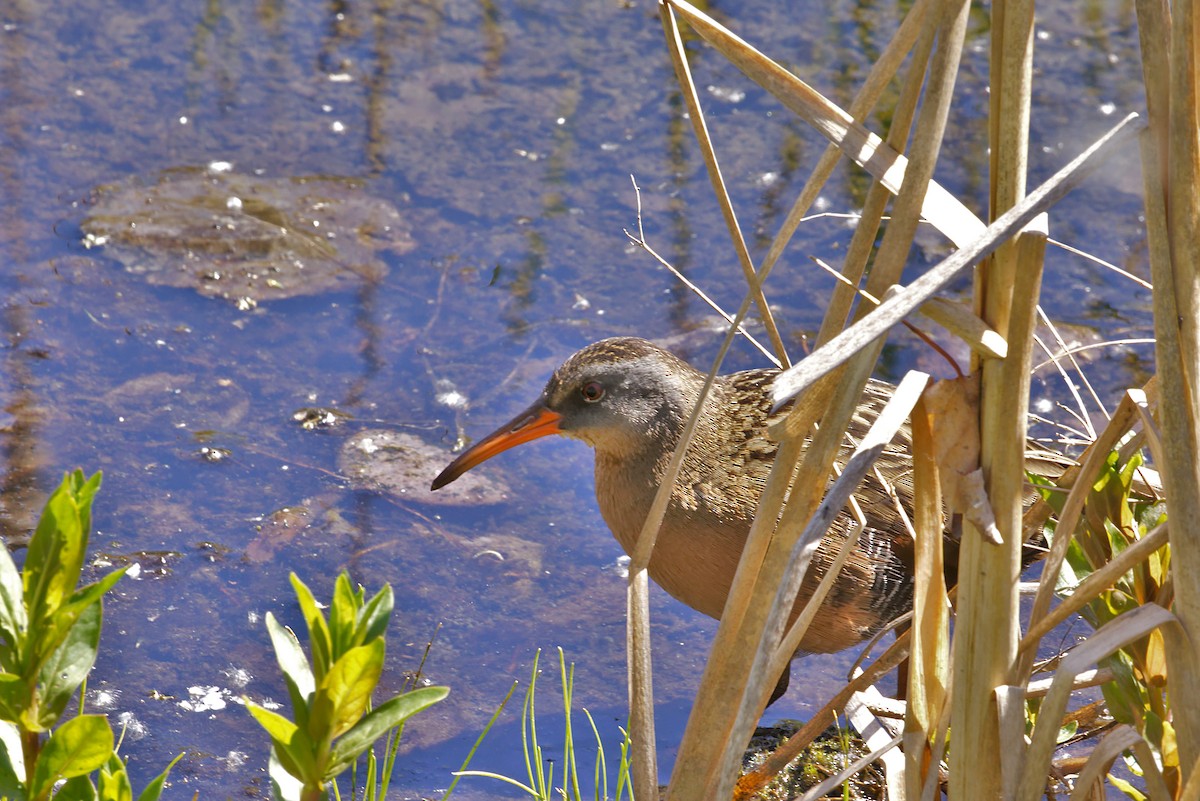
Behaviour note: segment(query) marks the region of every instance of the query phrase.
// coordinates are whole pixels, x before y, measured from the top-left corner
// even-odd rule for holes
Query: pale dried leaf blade
[[[1003,359],[1007,356],[1008,346],[1003,336],[990,327],[965,304],[940,297],[934,297],[918,309],[919,313],[945,328],[951,333],[958,337],[974,351],[985,358]]]
[[[772,394],[776,409],[801,393],[817,379],[843,364],[862,347],[887,333],[890,328],[930,298],[946,284],[995,250],[1043,211],[1077,185],[1101,163],[1101,157],[1135,136],[1141,127],[1132,124],[1139,116],[1130,114],[1103,137],[988,227],[986,234],[945,259],[896,295],[885,300],[873,311],[775,379]]]
[[[1123,614],[1097,630],[1063,658],[1050,689],[1042,703],[1027,753],[1016,798],[1020,801],[1035,801],[1041,797],[1056,743],[1059,726],[1066,709],[1074,677],[1122,646],[1144,636],[1156,627],[1171,624],[1178,626],[1176,617],[1158,604],[1146,604]]]
[[[886,701],[875,686],[870,686],[859,692],[855,693],[847,703],[845,713],[851,725],[860,736],[867,747],[876,753],[884,768],[887,797],[893,799],[904,799],[904,755],[894,750],[896,734],[889,725],[872,711],[871,704]]]
[[[720,207],[745,279],[778,360],[785,364],[790,364],[783,341],[774,322],[772,313],[763,293],[723,177],[700,102],[698,91],[692,79],[690,66],[683,49],[683,43],[670,6],[664,3],[660,8],[660,15],[681,92],[686,102],[695,135],[705,162],[714,193]]]
[[[667,0],[667,4],[684,17],[696,32],[746,74],[816,129],[883,184],[894,194],[898,194],[908,162],[877,136],[853,120],[849,114],[774,61],[693,6],[681,0]],[[922,207],[922,216],[960,248],[983,233],[983,222],[939,184],[930,182]]]
[[[1092,752],[1076,780],[1074,789],[1070,797],[1070,801],[1086,801],[1093,786],[1107,770],[1113,760],[1124,751],[1132,748],[1143,739],[1131,726],[1121,724],[1106,734]]]
[[[743,625],[756,626],[766,633],[766,642],[776,642],[792,610],[810,560],[831,522],[845,506],[876,460],[902,427],[929,381],[929,375],[911,370],[901,381],[855,450],[793,547],[785,577],[775,594],[769,610],[749,609]],[[830,590],[841,566],[855,545],[851,537],[844,545],[796,620],[772,654],[770,648],[762,648],[751,670],[751,687],[740,711],[739,722],[746,723],[750,717],[758,718],[773,682],[796,650],[813,617]]]
[[[942,501],[931,415],[928,410],[931,387],[927,388],[912,414],[912,436],[914,504],[913,517],[915,538],[913,616],[911,635],[913,639],[905,720],[905,746],[908,795],[916,800],[927,777],[923,774],[931,765],[927,759],[938,722],[943,715],[949,687],[949,609],[943,567],[942,540],[944,529]]]

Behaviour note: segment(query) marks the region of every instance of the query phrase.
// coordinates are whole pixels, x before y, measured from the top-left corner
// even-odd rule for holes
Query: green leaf
[[[322,689],[329,698],[332,706],[329,733],[331,739],[339,736],[346,732],[363,716],[370,704],[370,698],[382,673],[385,654],[385,642],[381,639],[377,639],[368,644],[350,649],[334,664],[322,684]]]
[[[304,730],[288,719],[245,698],[246,705],[249,711],[268,733],[273,743],[273,750],[284,768],[293,776],[302,781],[310,781],[316,779],[315,746]]]
[[[81,775],[68,780],[61,785],[54,795],[54,801],[97,801],[101,798],[88,775]]]
[[[12,673],[1,673],[0,678],[0,720],[13,723],[17,723],[30,695],[28,684],[17,675]]]
[[[20,733],[16,725],[10,722],[0,722],[0,798],[14,799],[23,798],[25,790],[24,785],[18,775],[17,767],[21,766],[19,773],[22,778],[26,773],[23,766],[23,756],[20,738]]]
[[[100,715],[82,715],[70,719],[54,732],[44,745],[38,759],[33,778],[29,783],[29,798],[42,799],[48,796],[54,784],[61,779],[84,775],[98,768],[106,762],[113,750],[113,735],[106,718]]]
[[[309,631],[312,656],[312,671],[315,679],[318,683],[329,668],[332,661],[330,657],[332,645],[329,630],[324,617],[312,593],[295,573],[291,573],[290,578]]]
[[[26,661],[22,668],[30,676],[40,674],[46,661],[65,641],[82,614],[94,605],[100,602],[105,592],[123,576],[128,567],[123,567],[72,595],[69,601],[60,605],[54,614],[29,630]]]
[[[288,744],[292,742],[298,729],[296,724],[279,714],[244,698],[247,709],[266,731],[273,741],[284,744]]]
[[[148,784],[146,788],[139,794],[137,801],[158,801],[169,775],[170,771],[180,760],[184,754],[182,752],[176,756],[158,776]]]
[[[448,687],[426,687],[393,698],[369,712],[352,728],[336,741],[331,752],[330,766],[324,778],[329,779],[341,772],[375,741],[389,730],[411,717],[445,698],[449,692]]]
[[[7,548],[0,548],[0,634],[5,642],[0,643],[0,663],[10,670],[13,666],[16,653],[21,650],[27,628],[27,618],[24,603],[23,586],[21,576]]]
[[[117,754],[113,752],[107,762],[100,770],[98,776],[98,787],[99,801],[133,801],[133,790],[125,766]]]
[[[48,729],[55,725],[63,713],[69,701],[86,678],[96,659],[102,626],[102,603],[94,603],[87,607],[69,630],[65,639],[49,656],[43,664],[39,674],[39,680],[41,699],[38,724],[43,729]]]
[[[284,679],[287,686],[292,706],[294,722],[298,728],[307,729],[309,718],[309,704],[312,699],[312,691],[307,696],[301,693],[291,678],[285,675]]]
[[[361,589],[358,593],[352,587],[347,573],[343,571],[337,577],[329,611],[329,628],[331,644],[330,654],[331,662],[335,662],[352,648],[361,643],[356,642],[356,623],[362,597]]]
[[[47,502],[36,530],[30,541],[23,576],[24,595],[30,623],[37,625],[54,616],[58,609],[73,592],[78,582],[86,552],[90,526],[90,505],[101,480],[99,472],[85,482],[82,472],[78,470],[66,476]]]
[[[390,585],[386,584],[360,611],[358,625],[361,632],[360,643],[366,643],[385,634],[394,606],[394,595]]]
[[[278,662],[284,674],[295,686],[297,692],[306,700],[311,695],[315,688],[313,672],[298,640],[292,631],[278,622],[269,611],[266,616],[266,624]]]
[[[1126,795],[1134,801],[1148,801],[1148,797],[1126,780],[1110,773],[1105,777],[1113,784],[1115,788]]]
[[[280,758],[276,749],[272,748],[270,753],[268,774],[271,780],[271,796],[274,801],[302,801],[304,785]]]

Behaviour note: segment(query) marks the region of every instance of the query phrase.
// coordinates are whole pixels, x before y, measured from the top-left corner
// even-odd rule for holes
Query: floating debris
[[[351,415],[338,409],[325,407],[306,407],[293,412],[292,419],[300,425],[305,430],[327,429],[332,428],[347,420],[353,419]]]
[[[468,473],[452,484],[435,493],[430,490],[430,483],[451,456],[446,450],[430,444],[413,435],[385,430],[366,430],[347,440],[339,457],[339,471],[350,479],[355,488],[387,493],[402,499],[435,505],[467,506],[500,503],[508,498],[508,487],[484,473]],[[459,484],[470,476],[480,480],[467,482],[459,490]]]
[[[319,176],[268,179],[211,168],[204,168],[181,168],[164,171],[149,181],[140,179],[97,188],[92,212],[82,221],[85,248],[101,247],[127,269],[154,284],[194,289],[204,295],[226,299],[248,312],[263,301],[352,289],[364,281],[379,281],[389,270],[378,254],[386,250],[400,255],[415,248],[408,226],[396,206],[367,194],[361,180]]]

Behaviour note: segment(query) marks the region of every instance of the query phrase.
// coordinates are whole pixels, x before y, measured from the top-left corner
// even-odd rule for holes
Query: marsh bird
[[[687,419],[700,396],[705,376],[683,360],[643,339],[623,337],[601,340],[573,354],[553,373],[540,396],[530,407],[462,453],[431,482],[434,490],[449,484],[468,470],[515,446],[553,433],[585,441],[595,452],[595,492],[603,518],[626,553],[631,554]],[[772,418],[770,388],[776,369],[755,369],[718,377],[706,401],[667,509],[648,568],[650,576],[669,594],[703,614],[719,619],[778,445],[766,436]],[[869,477],[856,493],[868,524],[802,640],[798,654],[837,652],[866,640],[911,607],[913,543],[889,493],[879,481]],[[854,520],[843,510],[816,551],[793,610],[793,618],[806,603],[847,536]],[[901,504],[912,510],[911,459],[906,428],[876,462],[881,473],[894,487]],[[872,379],[845,436],[839,460],[844,462],[891,395],[893,386]],[[787,687],[789,670],[785,670],[770,700],[775,701]],[[954,563],[958,545],[947,537],[946,564]]]

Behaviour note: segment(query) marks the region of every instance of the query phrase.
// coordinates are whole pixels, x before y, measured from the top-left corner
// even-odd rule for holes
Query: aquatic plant
[[[465,765],[457,772],[455,782],[461,777],[480,777],[498,780],[518,788],[539,801],[549,801],[560,798],[566,801],[583,801],[584,797],[579,780],[577,754],[572,718],[574,663],[567,666],[561,646],[558,650],[563,709],[565,721],[561,750],[564,756],[563,773],[556,788],[553,764],[548,768],[538,731],[535,699],[541,650],[535,654],[529,682],[525,693],[522,712],[522,743],[526,769],[527,784],[512,777],[488,771],[468,770]],[[632,801],[634,797],[629,770],[629,736],[625,731],[614,779],[614,795],[609,795],[607,760],[601,736],[589,712],[583,709],[596,743],[596,756],[593,768],[593,798],[597,801],[619,801],[625,797]],[[511,695],[511,689],[487,726],[492,725]],[[450,796],[449,790],[443,797],[443,801]]]
[[[334,780],[357,761],[378,740],[393,732],[393,743],[381,774],[377,774],[373,752],[369,757],[367,798],[385,797],[395,752],[395,743],[407,719],[445,698],[449,691],[447,687],[425,687],[398,695],[374,707],[371,698],[381,678],[385,654],[385,633],[393,608],[393,591],[387,584],[367,602],[363,588],[353,589],[345,572],[337,577],[327,619],[309,588],[293,573],[290,577],[308,630],[311,660],[305,653],[296,635],[268,612],[265,622],[288,689],[294,721],[246,698],[248,709],[272,740],[270,771],[273,798],[306,801],[328,798],[330,787],[338,791]]]
[[[29,544],[23,570],[19,571],[7,548],[0,548],[0,798],[42,801],[51,797],[74,801],[103,798],[107,801],[132,801],[132,788],[106,716],[82,712],[63,721],[70,700],[78,697],[97,656],[101,629],[103,595],[125,574],[123,567],[95,582],[78,588],[90,536],[92,503],[102,481],[100,472],[86,479],[81,469],[67,474],[48,500]],[[138,797],[140,801],[156,801],[177,758]]]

